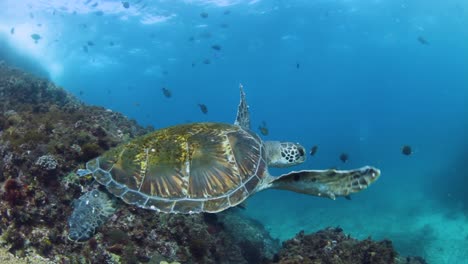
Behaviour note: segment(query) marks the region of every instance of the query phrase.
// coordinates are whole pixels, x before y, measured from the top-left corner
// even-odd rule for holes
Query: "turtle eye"
[[[300,156],[304,156],[305,155],[305,151],[304,148],[300,147],[298,149]]]

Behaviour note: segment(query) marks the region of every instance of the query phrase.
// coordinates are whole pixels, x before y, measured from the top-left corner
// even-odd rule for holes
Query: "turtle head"
[[[273,141],[264,142],[266,150],[266,154],[268,166],[273,167],[287,167],[302,163],[306,160],[306,152],[304,147],[298,143],[287,142]]]

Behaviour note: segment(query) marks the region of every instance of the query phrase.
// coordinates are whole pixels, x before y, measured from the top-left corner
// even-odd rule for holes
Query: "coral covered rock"
[[[293,239],[285,241],[279,255],[275,258],[275,262],[286,264],[309,264],[321,264],[360,264],[364,263],[371,264],[386,264],[397,263],[397,254],[392,245],[391,241],[385,240],[377,242],[367,239],[361,241],[351,238],[345,234],[341,228],[328,228],[306,236],[303,231],[296,235]]]

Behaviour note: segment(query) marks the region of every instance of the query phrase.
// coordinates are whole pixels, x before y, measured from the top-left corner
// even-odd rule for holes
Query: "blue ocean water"
[[[382,177],[371,188],[346,200],[333,201],[282,191],[265,191],[249,199],[246,213],[258,219],[267,226],[275,238],[288,239],[301,230],[311,232],[330,225],[342,227],[355,237],[389,238],[403,255],[421,255],[431,263],[468,263],[468,174],[465,166],[468,162],[468,2],[459,0],[396,0],[359,1],[355,0],[315,1],[246,0],[102,1],[96,0],[66,1],[31,1],[2,0],[0,4],[0,55],[9,62],[50,79],[76,95],[84,102],[121,112],[143,124],[159,128],[191,121],[233,122],[239,100],[239,83],[244,84],[254,129],[266,122],[269,132],[263,139],[301,142],[307,148],[318,145],[317,153],[295,169],[353,168],[372,164],[382,170]],[[412,156],[404,156],[400,149],[407,144],[413,148]],[[340,153],[347,153],[350,159],[345,164],[339,160]],[[279,175],[290,169],[271,169],[272,174]],[[198,104],[206,104],[208,114],[201,112]],[[170,99],[164,96],[162,87],[172,92]]]

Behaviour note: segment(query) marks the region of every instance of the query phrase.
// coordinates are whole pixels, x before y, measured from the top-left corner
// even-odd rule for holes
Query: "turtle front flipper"
[[[366,166],[359,169],[351,170],[337,170],[333,169],[325,170],[308,170],[296,171],[276,177],[272,177],[272,181],[265,188],[271,188],[294,191],[295,192],[334,199],[338,196],[342,196],[346,197],[351,194],[364,190],[378,179],[380,175],[380,170],[370,166]]]
[[[250,116],[248,106],[246,100],[245,92],[244,92],[242,83],[241,85],[240,83],[240,102],[238,108],[237,116],[234,124],[246,129],[250,129]]]

